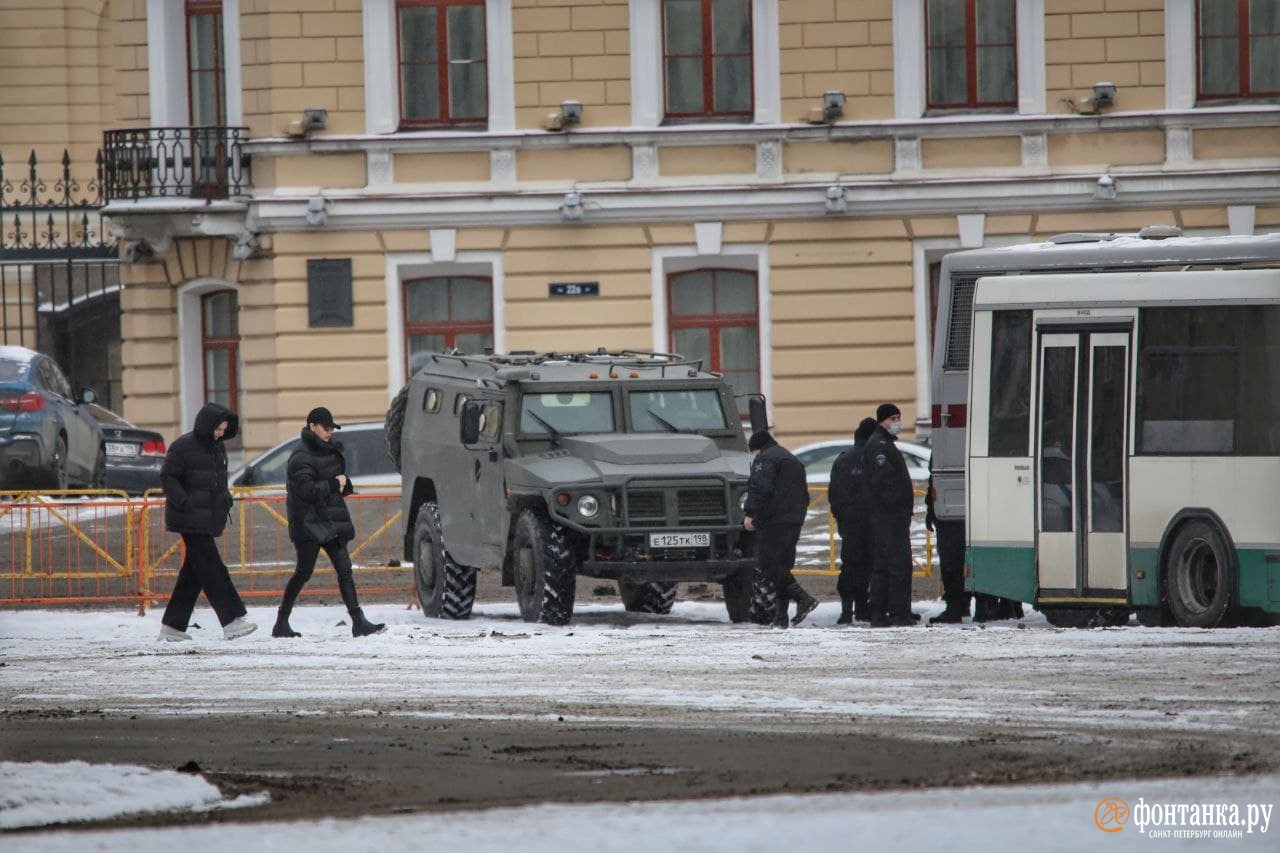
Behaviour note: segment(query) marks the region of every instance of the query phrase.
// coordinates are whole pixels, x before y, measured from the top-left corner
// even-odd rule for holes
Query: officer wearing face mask
[[[873,562],[869,593],[871,627],[908,626],[914,624],[910,607],[912,562],[911,557],[910,528],[914,504],[913,485],[904,459],[895,442],[902,426],[900,409],[892,403],[883,403],[876,411],[877,426],[865,446],[864,469],[870,491]]]

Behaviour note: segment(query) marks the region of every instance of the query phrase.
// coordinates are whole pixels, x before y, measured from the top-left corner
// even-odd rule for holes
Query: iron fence
[[[104,132],[103,167],[105,201],[112,201],[162,197],[181,198],[221,199],[246,194],[250,182],[249,156],[243,149],[248,136],[248,128],[210,126],[206,127],[159,127],[111,130]]]

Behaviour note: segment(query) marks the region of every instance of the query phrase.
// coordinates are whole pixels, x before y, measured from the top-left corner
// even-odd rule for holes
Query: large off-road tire
[[[771,624],[776,615],[777,597],[777,591],[773,580],[765,575],[761,568],[757,566],[752,572],[751,593],[748,615],[748,621],[756,624],[765,625]]]
[[[723,597],[730,621],[734,623],[749,622],[752,600],[754,570],[743,570],[725,579],[722,584]]]
[[[677,584],[672,582],[654,582],[638,583],[626,581],[618,581],[620,595],[627,612],[633,612],[666,615],[670,613],[677,596]]]
[[[1224,623],[1232,610],[1235,585],[1234,559],[1217,527],[1206,521],[1197,519],[1189,522],[1178,531],[1170,546],[1163,574],[1168,606],[1177,624],[1185,627],[1212,628]]]
[[[405,385],[397,394],[391,402],[385,416],[385,438],[388,455],[396,471],[401,471],[401,441],[404,419],[408,398],[409,386]]]
[[[512,541],[512,561],[517,599],[522,618],[526,621],[565,626],[571,620],[576,592],[576,560],[565,528],[554,523],[541,511],[526,508],[516,519]]]
[[[413,539],[414,575],[417,596],[424,615],[447,619],[466,619],[470,617],[476,594],[476,569],[459,563],[452,558],[445,547],[442,535],[439,509],[437,503],[429,502],[422,505],[418,513]]]
[[[1076,629],[1106,627],[1120,627],[1128,624],[1130,611],[1123,607],[1102,607],[1079,606],[1075,607],[1037,607],[1045,616],[1047,621],[1055,627]]]

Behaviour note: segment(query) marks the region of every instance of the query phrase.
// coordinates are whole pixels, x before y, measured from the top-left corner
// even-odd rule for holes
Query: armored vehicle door
[[[466,517],[454,518],[455,529],[461,529],[462,535],[448,534],[448,549],[460,561],[473,567],[500,565],[504,548],[505,492],[502,445],[503,425],[503,403],[500,397],[479,395],[464,405],[460,420],[460,437],[465,453],[466,476],[456,481],[461,490],[468,491]]]

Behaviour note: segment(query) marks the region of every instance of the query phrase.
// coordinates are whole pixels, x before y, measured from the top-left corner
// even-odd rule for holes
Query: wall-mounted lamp
[[[544,122],[544,129],[551,131],[561,131],[580,124],[582,119],[582,105],[580,101],[568,100],[561,103],[559,112],[548,114]]]
[[[1059,101],[1064,104],[1074,113],[1086,115],[1097,115],[1103,110],[1113,107],[1116,102],[1117,91],[1114,83],[1108,82],[1101,82],[1093,84],[1093,93],[1090,97],[1083,99],[1078,105],[1072,98],[1063,98]]]
[[[839,185],[831,185],[826,189],[825,204],[827,214],[841,214],[847,212],[848,206],[843,187]]]
[[[567,221],[579,221],[583,219],[584,215],[583,199],[580,193],[575,191],[571,191],[565,194],[560,208],[563,219]]]
[[[307,207],[305,215],[306,223],[310,226],[320,227],[326,224],[327,218],[327,199],[318,196],[308,199]]]
[[[814,107],[810,109],[806,120],[813,124],[832,123],[843,116],[846,99],[844,92],[840,90],[828,90],[823,93],[823,103],[821,107]]]
[[[1116,198],[1118,186],[1114,178],[1108,174],[1104,174],[1097,179],[1096,187],[1094,191],[1093,199],[1103,201],[1112,200]]]
[[[294,139],[302,138],[313,132],[327,129],[327,110],[322,107],[304,109],[302,119],[289,122],[285,134]]]

